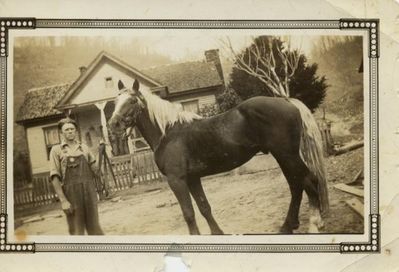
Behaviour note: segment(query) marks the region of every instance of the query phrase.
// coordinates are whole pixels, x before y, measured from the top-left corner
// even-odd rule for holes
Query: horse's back
[[[272,116],[272,118],[274,114],[285,115],[279,117],[291,117],[299,115],[298,109],[286,98],[275,97],[258,96],[247,99],[236,107],[242,112],[251,112],[255,110],[259,112],[266,113],[267,116]]]

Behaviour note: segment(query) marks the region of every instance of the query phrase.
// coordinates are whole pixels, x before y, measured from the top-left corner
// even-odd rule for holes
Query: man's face
[[[67,123],[62,126],[61,131],[63,135],[67,141],[71,141],[75,140],[76,134],[76,129],[73,123]]]

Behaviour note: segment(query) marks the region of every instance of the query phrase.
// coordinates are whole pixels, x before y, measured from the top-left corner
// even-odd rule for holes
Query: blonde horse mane
[[[144,98],[146,102],[147,108],[151,122],[158,125],[163,135],[164,135],[167,126],[171,126],[177,123],[188,123],[198,119],[203,119],[200,115],[192,112],[184,111],[180,104],[174,104],[168,101],[164,100],[148,91],[144,90],[140,90],[140,92]]]

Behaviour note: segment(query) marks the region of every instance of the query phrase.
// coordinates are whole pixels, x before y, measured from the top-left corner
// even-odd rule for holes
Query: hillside
[[[363,83],[364,75],[359,69],[363,55],[362,44],[362,37],[350,37],[339,40],[326,37],[321,37],[311,56],[312,62],[318,63],[318,75],[326,75],[328,87],[324,102],[316,113],[319,118],[323,115],[323,109],[325,110],[326,118],[332,122],[332,129],[337,139],[343,138],[344,141],[356,138],[362,138],[363,130],[363,116],[364,88]]]

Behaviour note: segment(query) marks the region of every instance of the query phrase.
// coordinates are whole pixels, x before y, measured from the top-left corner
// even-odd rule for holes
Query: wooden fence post
[[[322,137],[323,145],[323,149],[325,157],[326,156],[332,155],[334,150],[334,142],[331,133],[331,122],[324,119],[318,123],[319,125],[320,132]]]

